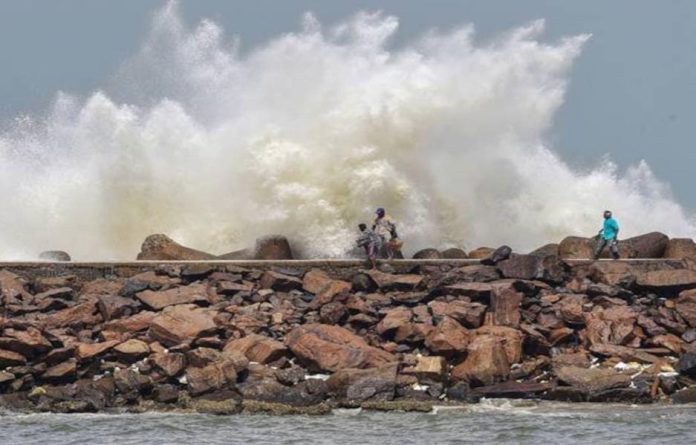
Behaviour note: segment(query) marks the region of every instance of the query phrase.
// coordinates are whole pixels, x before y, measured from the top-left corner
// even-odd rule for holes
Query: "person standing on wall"
[[[599,259],[600,256],[607,245],[611,254],[614,259],[619,259],[620,257],[618,247],[618,240],[619,226],[616,220],[614,219],[611,211],[607,210],[604,213],[604,220],[603,227],[599,232],[599,239],[594,254],[594,260]]]
[[[397,258],[403,258],[401,252],[402,242],[399,238],[396,230],[396,226],[391,217],[387,215],[384,208],[378,208],[376,211],[376,218],[373,225],[373,231],[381,237],[386,257],[390,259]]]

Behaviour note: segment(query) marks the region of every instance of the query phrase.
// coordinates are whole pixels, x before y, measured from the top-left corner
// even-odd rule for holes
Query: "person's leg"
[[[368,258],[370,261],[373,270],[377,268],[376,262],[376,258],[378,249],[376,244],[374,243],[370,243],[368,249]]]
[[[597,260],[600,258],[601,254],[605,247],[608,241],[603,238],[600,238],[600,239],[597,243],[594,254],[594,259]]]
[[[616,240],[611,240],[609,243],[609,249],[614,260],[621,258],[620,257],[619,251],[618,247],[618,244]]]

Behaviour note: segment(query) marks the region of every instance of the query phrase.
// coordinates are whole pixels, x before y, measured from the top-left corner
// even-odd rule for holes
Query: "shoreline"
[[[398,260],[381,262],[379,271],[364,270],[364,261],[346,260],[226,261],[144,261],[120,263],[0,263],[0,408],[16,411],[49,412],[175,411],[220,413],[263,412],[274,414],[327,414],[338,408],[431,412],[436,405],[465,407],[480,400],[493,398],[606,403],[687,403],[696,401],[696,271],[692,260],[659,259],[606,261],[562,260],[555,256],[516,255],[487,266],[476,260]]]

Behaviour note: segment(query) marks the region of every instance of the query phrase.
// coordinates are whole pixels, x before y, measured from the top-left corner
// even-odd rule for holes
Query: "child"
[[[382,247],[382,238],[372,230],[368,230],[366,224],[362,223],[358,227],[361,233],[357,240],[358,247],[363,247],[372,265],[372,269],[376,269],[376,258]]]

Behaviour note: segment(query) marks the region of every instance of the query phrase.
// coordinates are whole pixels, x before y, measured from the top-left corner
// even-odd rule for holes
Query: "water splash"
[[[219,26],[206,19],[191,30],[181,20],[174,1],[155,16],[151,33],[138,54],[124,64],[110,87],[83,99],[60,92],[46,116],[20,118],[0,134],[0,186],[3,207],[0,217],[0,257],[29,258],[46,249],[66,249],[78,259],[132,259],[147,234],[163,232],[190,246],[220,254],[250,245],[258,235],[277,232],[289,235],[307,256],[342,256],[352,245],[356,223],[369,220],[375,207],[384,205],[398,222],[409,251],[424,246],[509,244],[523,250],[572,234],[593,234],[603,208],[613,208],[627,235],[658,229],[673,235],[696,236],[696,222],[671,197],[668,186],[656,179],[644,161],[622,173],[607,159],[592,171],[575,171],[544,144],[563,99],[572,65],[588,36],[574,36],[551,43],[542,41],[543,20],[511,31],[486,44],[477,43],[472,25],[444,33],[430,32],[417,41],[396,49],[388,43],[399,27],[397,18],[362,12],[336,26],[325,28],[310,14],[305,16],[301,31],[283,35],[244,54],[237,40],[227,38]]]

